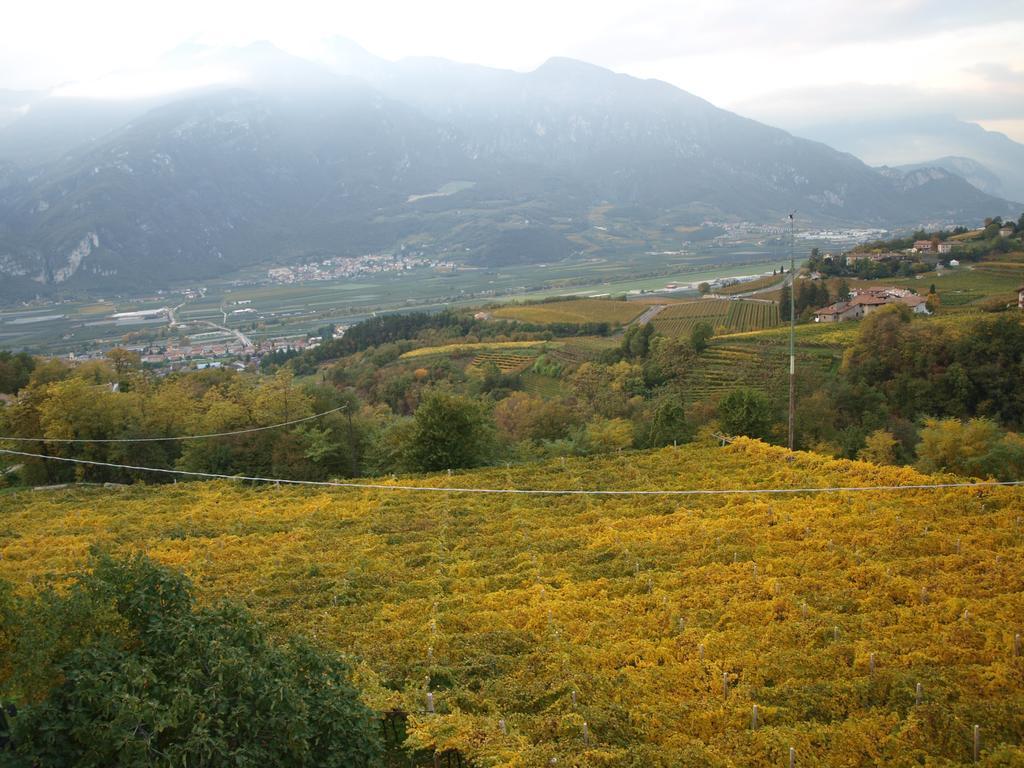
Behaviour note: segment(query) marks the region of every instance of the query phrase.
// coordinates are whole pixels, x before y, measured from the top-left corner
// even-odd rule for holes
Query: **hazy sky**
[[[268,40],[298,55],[315,56],[320,40],[331,35],[344,35],[385,59],[427,55],[529,71],[553,55],[571,56],[635,75],[663,79],[718,104],[767,121],[790,126],[813,121],[819,116],[876,111],[941,110],[994,127],[1024,142],[1024,0],[781,0],[771,3],[742,0],[510,0],[350,1],[177,0],[168,3],[145,0],[43,0],[6,3],[0,32],[0,88],[37,89],[74,81],[90,81],[112,70],[144,67],[164,52],[186,41],[218,45]]]

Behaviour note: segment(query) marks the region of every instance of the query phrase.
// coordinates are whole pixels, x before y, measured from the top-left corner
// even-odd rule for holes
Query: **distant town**
[[[456,264],[450,261],[431,258],[421,254],[371,254],[353,257],[332,257],[321,261],[291,266],[276,267],[268,270],[267,275],[270,282],[277,284],[290,284],[309,281],[323,281],[385,273],[406,272],[421,268],[452,271],[456,269]]]

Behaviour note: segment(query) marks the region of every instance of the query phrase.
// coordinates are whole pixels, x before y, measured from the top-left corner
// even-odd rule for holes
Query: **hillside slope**
[[[986,764],[1011,765],[1023,760],[1024,659],[1014,655],[1014,634],[1024,630],[1024,548],[1019,489],[938,490],[802,496],[614,497],[442,495],[372,490],[247,488],[223,483],[0,495],[0,575],[24,587],[77,567],[96,543],[119,551],[141,549],[190,573],[206,600],[226,596],[245,602],[276,627],[297,629],[354,655],[367,699],[378,709],[408,712],[412,743],[455,751],[482,766],[649,766],[779,766],[794,747],[798,765],[953,765],[971,762],[971,726],[979,724]],[[776,487],[920,483],[929,479],[909,470],[838,461],[741,440],[729,448],[707,445],[422,479],[425,484],[482,487],[653,488]],[[759,729],[749,728],[753,704],[759,705]],[[426,713],[427,689],[433,694],[437,714]]]

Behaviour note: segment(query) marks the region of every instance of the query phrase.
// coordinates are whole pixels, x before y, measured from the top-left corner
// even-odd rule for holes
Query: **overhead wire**
[[[39,437],[0,436],[0,442],[8,441],[17,442],[38,442],[72,444],[115,443],[139,443],[169,441],[182,441],[225,437],[281,428],[317,419],[347,409],[347,404],[334,409],[297,419],[269,425],[254,427],[231,431],[193,435],[186,435],[155,437],[121,438],[61,438]]]
[[[196,478],[242,481],[267,484],[391,491],[507,495],[562,496],[709,496],[770,494],[771,495],[930,490],[967,488],[974,489],[1023,486],[1024,481],[987,481],[865,486],[834,486],[778,488],[678,489],[551,489],[529,488],[492,488],[416,485],[403,485],[349,481],[317,481],[228,474],[139,466],[94,460],[54,456],[0,448],[0,454],[141,472],[149,472]]]

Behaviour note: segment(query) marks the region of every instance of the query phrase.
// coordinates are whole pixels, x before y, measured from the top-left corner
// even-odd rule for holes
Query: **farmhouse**
[[[953,248],[953,244],[949,242],[940,242],[938,245],[938,253],[943,254],[948,254],[952,252]]]
[[[933,249],[931,240],[918,240],[914,242],[913,249],[919,252],[931,252]]]
[[[849,318],[844,317],[844,314],[851,311],[850,305],[845,302],[837,302],[815,312],[815,322],[829,323],[838,321]]]
[[[883,305],[894,303],[902,303],[910,307],[915,314],[930,314],[926,304],[926,298],[913,293],[907,289],[888,287],[856,290],[848,301],[836,303],[815,312],[815,322],[834,322],[861,319]]]
[[[1005,226],[999,229],[999,233],[1000,237],[1006,238],[1012,236],[1014,232],[1014,228],[1011,226]]]

